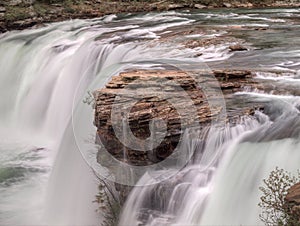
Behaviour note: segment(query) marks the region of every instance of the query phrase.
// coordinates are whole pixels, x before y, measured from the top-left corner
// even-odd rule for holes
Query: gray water
[[[95,153],[87,153],[86,139],[95,140],[95,130],[93,123],[93,108],[83,103],[87,91],[101,88],[115,74],[129,68],[147,68],[160,67],[152,63],[156,60],[167,59],[204,63],[213,68],[248,68],[262,71],[269,69],[285,71],[284,76],[279,76],[275,73],[263,72],[257,73],[257,79],[281,88],[292,87],[297,91],[299,83],[300,57],[299,41],[300,9],[258,9],[256,10],[227,10],[164,12],[158,13],[113,15],[93,20],[75,20],[52,24],[42,28],[5,33],[0,36],[0,218],[1,225],[99,225],[103,218],[96,210],[95,198],[98,180],[93,171],[97,163],[86,164],[87,154],[92,159]],[[188,178],[184,182],[174,181],[169,182],[174,188],[170,197],[163,198],[164,203],[158,203],[153,210],[147,205],[149,194],[155,193],[157,186],[168,186],[168,182],[151,187],[137,188],[143,191],[133,190],[120,218],[120,225],[138,225],[140,213],[147,213],[143,220],[144,225],[259,224],[257,202],[260,194],[257,189],[261,182],[276,165],[294,172],[298,167],[300,159],[298,136],[299,97],[289,88],[284,94],[276,95],[272,91],[265,93],[247,89],[235,96],[239,101],[250,102],[261,102],[269,107],[266,115],[257,113],[256,117],[243,121],[236,127],[227,126],[224,132],[216,132],[215,136],[207,138],[211,144],[207,154],[221,149],[223,154],[216,165],[209,166],[210,172],[201,170],[202,165],[206,163],[205,158],[200,159],[180,173]],[[250,51],[232,53],[227,47],[233,43],[224,43],[214,46],[201,47],[193,49],[185,47],[181,42],[192,39],[219,36],[223,34],[244,39]],[[200,32],[176,34],[188,29],[196,30]],[[141,184],[150,180],[146,177],[141,179]],[[254,30],[257,28],[265,28],[268,30]],[[223,142],[217,142],[221,135]]]

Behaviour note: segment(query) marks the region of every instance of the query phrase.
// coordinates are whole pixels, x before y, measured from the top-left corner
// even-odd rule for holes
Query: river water
[[[165,59],[205,64],[211,68],[255,69],[258,82],[270,84],[274,88],[266,92],[250,89],[234,95],[239,101],[261,103],[267,106],[265,114],[257,112],[254,118],[246,118],[237,125],[229,125],[207,138],[206,145],[199,151],[210,153],[221,149],[223,154],[216,164],[207,166],[205,156],[180,172],[184,180],[170,180],[153,186],[139,187],[133,190],[120,216],[120,225],[260,225],[258,203],[260,194],[258,189],[263,179],[277,166],[293,172],[300,168],[299,135],[300,130],[299,113],[300,99],[297,95],[300,83],[300,9],[243,9],[176,11],[156,13],[112,15],[97,19],[67,21],[29,30],[8,32],[0,36],[0,202],[0,225],[99,225],[103,218],[96,210],[98,205],[93,202],[97,193],[98,179],[82,156],[76,135],[87,133],[95,134],[95,128],[92,128],[93,114],[92,108],[79,114],[86,91],[101,88],[115,74],[127,68],[154,68],[153,62]],[[185,41],[210,39],[215,37],[230,37],[213,45],[200,46],[193,48],[184,45]],[[240,38],[250,51],[231,52],[228,47]],[[149,204],[149,196],[156,194],[159,201]],[[170,193],[157,195],[156,191],[166,187]],[[140,183],[151,180],[145,176]]]

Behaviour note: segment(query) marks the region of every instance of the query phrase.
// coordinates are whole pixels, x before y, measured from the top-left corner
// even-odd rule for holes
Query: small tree
[[[262,209],[262,213],[260,214],[260,218],[265,225],[270,226],[300,226],[299,215],[290,209],[292,208],[287,204],[285,199],[289,189],[295,184],[300,181],[300,175],[299,171],[297,177],[293,176],[288,172],[282,169],[277,168],[271,172],[269,178],[263,180],[264,186],[259,188],[263,194],[261,198],[259,205]]]

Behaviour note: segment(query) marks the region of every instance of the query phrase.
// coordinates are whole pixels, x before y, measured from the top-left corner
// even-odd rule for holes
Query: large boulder
[[[180,141],[183,132],[187,128],[198,126],[209,125],[222,109],[212,109],[207,99],[207,91],[204,86],[211,83],[214,87],[212,89],[219,88],[221,95],[215,98],[223,99],[222,90],[224,94],[232,93],[240,90],[245,84],[249,85],[249,80],[252,75],[250,71],[220,70],[213,71],[213,75],[208,76],[204,73],[195,80],[189,73],[178,71],[147,71],[143,70],[120,73],[120,76],[114,76],[110,82],[102,89],[95,92],[95,124],[98,129],[98,139],[105,147],[107,151],[119,160],[135,165],[149,165],[163,160],[172,154]],[[242,115],[246,112],[253,113],[250,108],[242,109],[237,113],[231,113],[229,117],[234,117]],[[138,138],[133,140],[125,136]],[[155,138],[151,130],[155,131]],[[156,148],[149,148],[149,144]]]

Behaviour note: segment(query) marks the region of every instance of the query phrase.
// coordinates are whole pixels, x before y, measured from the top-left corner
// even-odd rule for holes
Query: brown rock
[[[207,6],[200,4],[194,4],[194,8],[199,9],[203,9],[207,8]]]
[[[167,7],[168,10],[172,10],[184,8],[186,6],[183,4],[169,4]]]
[[[229,3],[224,2],[223,5],[224,7],[231,8],[233,6]]]
[[[286,197],[286,200],[291,203],[294,203],[300,206],[300,183],[298,183],[296,184],[290,188],[288,193]]]
[[[298,221],[300,225],[300,183],[297,183],[289,189],[288,193],[285,200],[288,206],[288,209],[293,218],[293,219],[298,220]]]
[[[241,89],[245,84],[249,84],[249,79],[252,75],[250,71],[234,70],[215,70],[212,77],[204,74],[196,81],[189,73],[178,71],[148,71],[142,70],[122,73],[118,76],[113,77],[111,81],[107,84],[105,88],[95,92],[95,124],[98,129],[99,138],[106,149],[110,153],[117,159],[125,161],[134,165],[143,165],[152,164],[163,160],[173,153],[179,142],[183,131],[187,128],[209,124],[214,117],[219,113],[221,109],[210,109],[206,96],[201,87],[211,83],[214,89],[220,87],[226,93],[232,93]],[[149,154],[146,143],[142,141],[152,138],[150,130],[151,126],[163,139],[155,149]],[[124,146],[120,141],[120,137],[125,136],[123,132],[130,128],[134,136],[140,140],[130,142]],[[128,126],[123,124],[122,118],[128,121]],[[217,78],[220,81],[214,84],[213,77]],[[155,118],[160,120],[153,121]],[[160,137],[155,137],[156,140]]]
[[[239,44],[235,44],[237,45],[233,45],[229,46],[229,49],[232,51],[245,51],[249,50],[245,47]]]
[[[252,72],[245,70],[215,70],[209,75],[205,72],[200,72],[195,78],[190,73],[180,71],[141,70],[137,71],[124,72],[117,76],[112,77],[112,80],[102,89],[94,92],[95,102],[95,119],[94,123],[97,128],[97,137],[96,141],[101,147],[98,151],[97,161],[103,166],[114,168],[114,163],[104,153],[108,152],[113,158],[131,165],[138,166],[150,165],[164,160],[173,153],[181,140],[181,136],[186,128],[195,128],[200,130],[210,125],[210,122],[217,116],[221,109],[211,109],[205,96],[210,94],[204,91],[200,88],[208,84],[212,84],[212,88],[221,88],[224,95],[231,94],[242,89],[244,85],[250,85],[252,82]],[[233,123],[238,122],[241,115],[254,115],[254,106],[243,107],[236,110],[229,110],[228,116],[225,120]],[[115,183],[115,187],[119,195],[121,204],[123,204],[132,188],[131,186]],[[136,141],[129,140],[129,144],[121,142],[128,134],[128,129],[130,129],[134,137],[140,139]],[[155,139],[153,143],[156,147],[149,150],[145,144],[145,140],[151,138]],[[123,124],[123,119],[128,122],[128,124]],[[223,94],[215,98],[223,98]],[[160,142],[156,145],[156,140],[160,140],[162,138]],[[155,130],[154,134],[149,130]],[[115,169],[111,169],[113,173]]]

